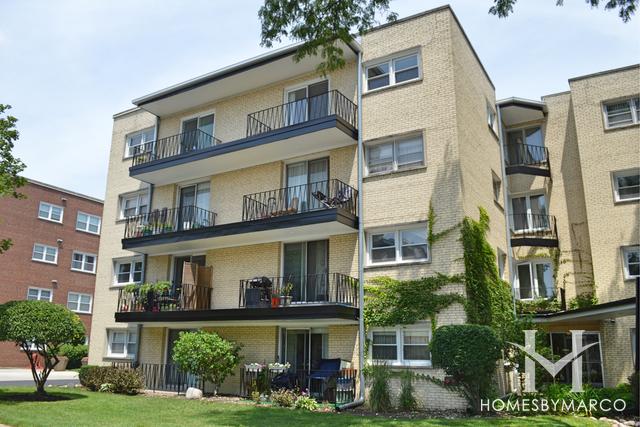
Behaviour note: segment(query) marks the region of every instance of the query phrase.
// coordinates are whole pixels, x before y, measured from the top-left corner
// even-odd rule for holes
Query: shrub
[[[478,412],[480,408],[480,399],[490,396],[492,389],[492,377],[496,368],[496,362],[501,356],[501,342],[491,328],[481,325],[464,324],[442,326],[435,331],[430,347],[432,354],[432,359],[435,366],[444,369],[447,374],[452,376],[462,387],[465,395],[473,410]]]
[[[67,367],[71,369],[76,368],[81,366],[82,359],[88,355],[88,346],[84,344],[75,345],[69,344],[63,344],[60,349],[60,355],[67,357],[69,359]]]
[[[261,399],[261,394],[257,390],[253,390],[255,391],[252,391],[250,396],[252,401],[253,401],[256,403],[260,403]]]
[[[415,411],[418,407],[417,401],[414,395],[413,380],[413,376],[412,372],[407,369],[401,373],[401,390],[399,398],[399,409],[406,411]]]
[[[284,407],[291,407],[295,405],[296,399],[296,395],[294,391],[285,389],[277,390],[271,393],[271,399],[273,403],[277,406]]]
[[[241,358],[239,354],[240,348],[235,343],[225,340],[215,333],[202,331],[194,332],[181,332],[178,339],[175,343],[173,351],[173,359],[181,370],[197,376],[202,380],[211,382],[217,387],[224,381],[227,376],[232,375]]]
[[[371,379],[371,385],[369,393],[369,404],[372,410],[376,412],[389,412],[392,408],[390,394],[389,380],[391,375],[389,367],[385,364],[371,364],[368,370],[368,374]]]
[[[300,395],[302,396],[298,396],[295,402],[295,409],[301,409],[311,411],[316,411],[319,407],[319,406],[315,399],[305,395]]]
[[[628,379],[631,390],[633,400],[633,404],[631,409],[633,412],[631,413],[637,413],[639,408],[636,407],[638,401],[639,403],[640,383],[640,373],[636,370]]]
[[[0,341],[11,341],[20,347],[29,360],[34,380],[36,384],[36,394],[46,394],[45,387],[48,376],[58,362],[62,344],[80,344],[84,342],[85,328],[77,314],[60,305],[44,301],[13,301],[0,307]],[[42,361],[43,370],[36,370],[36,357]]]
[[[136,394],[145,387],[142,375],[138,370],[105,366],[84,366],[80,368],[79,376],[79,380],[81,384],[90,390],[95,391],[105,391],[122,394]]]

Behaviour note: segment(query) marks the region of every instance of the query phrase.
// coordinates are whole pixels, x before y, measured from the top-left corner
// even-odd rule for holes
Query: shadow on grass
[[[28,392],[23,392],[7,391],[0,389],[0,404],[14,404],[28,402],[48,402],[67,401],[87,398],[87,396],[82,394],[70,392],[50,391],[43,395],[34,393],[36,391]]]

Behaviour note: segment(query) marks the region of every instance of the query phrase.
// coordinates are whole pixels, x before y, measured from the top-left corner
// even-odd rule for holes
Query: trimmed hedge
[[[79,380],[82,385],[92,391],[108,390],[114,393],[125,394],[138,394],[144,387],[144,382],[142,374],[138,370],[104,366],[91,366],[87,365],[80,368],[79,375]],[[110,387],[101,387],[105,384],[110,384]]]
[[[77,345],[67,344],[63,344],[60,349],[60,355],[68,358],[67,369],[72,369],[77,368],[81,366],[82,359],[88,355],[88,346],[83,344]]]

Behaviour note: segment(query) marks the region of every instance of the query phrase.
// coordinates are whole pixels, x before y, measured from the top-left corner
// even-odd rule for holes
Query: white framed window
[[[625,279],[632,279],[640,276],[640,246],[630,246],[622,248],[623,257],[624,265],[624,275]]]
[[[429,347],[431,332],[429,327],[425,325],[413,325],[409,326],[399,326],[391,328],[373,328],[369,334],[370,344],[370,360],[375,363],[386,363],[392,366],[431,366],[431,357]]]
[[[74,251],[72,257],[71,270],[95,274],[96,268],[96,255],[82,252]]]
[[[427,229],[426,225],[422,225],[394,229],[367,232],[368,260],[369,265],[380,265],[401,263],[406,262],[429,261],[429,249],[427,239]]]
[[[496,113],[492,105],[487,102],[486,105],[487,123],[490,129],[491,128],[495,133],[496,129]]]
[[[502,183],[500,178],[492,169],[492,184],[494,201],[499,204],[502,204],[502,196],[501,198],[502,193],[501,189],[502,185]]]
[[[515,286],[517,298],[523,300],[527,300],[541,298],[550,298],[555,296],[555,288],[553,274],[553,267],[551,262],[546,261],[535,261],[523,263],[519,263],[516,267],[516,282]]]
[[[32,256],[32,260],[46,263],[57,264],[58,251],[58,247],[49,246],[37,243],[35,243],[33,249]]]
[[[635,97],[626,99],[603,103],[603,111],[605,119],[606,128],[612,128],[624,126],[632,124],[636,124],[640,122],[640,97]]]
[[[48,289],[29,287],[27,295],[27,300],[36,300],[52,302],[52,290]]]
[[[613,172],[613,179],[614,197],[616,202],[636,200],[640,200],[640,168],[635,168],[629,170]]]
[[[511,220],[512,218],[511,228],[514,233],[523,233],[531,231],[535,231],[550,230],[552,225],[548,212],[547,205],[547,199],[545,194],[529,194],[511,198],[512,211]]]
[[[421,76],[420,55],[416,52],[411,53],[406,53],[389,58],[372,64],[365,67],[366,92],[402,83],[419,79]]]
[[[137,346],[137,332],[123,329],[112,329],[108,331],[108,345],[107,354],[109,357],[120,358],[131,358],[135,357]]]
[[[132,216],[147,214],[149,207],[149,194],[147,190],[138,192],[125,194],[119,196],[119,219],[125,219]]]
[[[367,174],[369,175],[386,173],[424,165],[425,161],[422,133],[409,136],[400,137],[380,143],[369,144],[366,148],[366,158]]]
[[[142,258],[127,258],[125,259],[114,260],[114,285],[125,285],[131,283],[139,283],[142,281],[143,263]]]
[[[496,252],[497,256],[497,259],[498,271],[500,279],[504,279],[505,272],[506,268],[507,258],[506,254],[501,248],[497,248]]]
[[[95,234],[99,234],[101,225],[101,217],[99,216],[89,214],[79,211],[77,215],[76,230],[90,233]]]
[[[38,218],[51,221],[61,223],[63,222],[63,218],[64,208],[50,203],[44,202],[40,202],[39,207],[38,214]]]
[[[130,134],[126,136],[125,156],[123,157],[127,158],[131,157],[136,154],[147,151],[152,151],[153,144],[146,144],[155,141],[155,128],[151,127],[151,128],[144,129]]]
[[[92,306],[92,296],[89,294],[85,294],[73,292],[68,292],[67,308],[70,310],[75,312],[82,313],[90,314]]]

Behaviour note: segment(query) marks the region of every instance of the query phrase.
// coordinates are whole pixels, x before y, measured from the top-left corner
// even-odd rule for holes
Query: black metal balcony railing
[[[257,277],[240,281],[239,298],[239,307],[250,308],[272,307],[273,308],[291,306],[303,304],[337,304],[358,307],[358,279],[339,273],[324,273],[300,276],[272,277]]]
[[[143,144],[134,148],[133,161],[133,166],[144,164],[155,160],[167,158],[212,147],[221,143],[219,139],[200,130],[194,130],[174,135]]]
[[[553,238],[557,237],[556,221],[554,216],[543,214],[535,214],[524,213],[520,214],[514,214],[510,215],[511,229],[512,237],[531,237],[542,238],[546,237]]]
[[[247,120],[247,138],[267,132],[310,121],[335,115],[344,120],[354,128],[357,128],[357,105],[337,90],[333,90],[322,94],[287,103],[249,114]]]
[[[240,396],[250,397],[253,391],[263,392],[267,390],[294,389],[307,392],[312,397],[320,401],[338,404],[342,404],[355,401],[356,384],[358,379],[357,370],[351,368],[334,371],[309,370],[297,369],[291,369],[286,371],[278,370],[270,370],[266,367],[261,369],[247,369],[243,366],[240,373]]]
[[[177,365],[173,364],[152,364],[144,363],[135,365],[131,362],[113,362],[112,366],[123,369],[134,369],[139,371],[142,375],[145,389],[152,391],[163,391],[176,392],[179,394],[185,393],[187,388],[192,387],[203,389],[204,383],[200,378],[194,375],[181,371]]]
[[[337,208],[345,209],[353,215],[357,217],[357,203],[358,191],[352,187],[336,179],[322,181],[246,195],[243,199],[243,221],[250,221],[324,209]]]
[[[207,310],[211,309],[212,288],[198,285],[184,284],[179,285],[173,284],[170,289],[163,292],[157,293],[152,290],[145,292],[138,289],[132,291],[125,288],[119,289],[118,297],[117,312],[157,312]]]
[[[506,158],[506,166],[527,166],[548,167],[548,149],[542,146],[525,144],[510,144],[506,146],[507,153]]]
[[[126,218],[124,239],[164,234],[179,231],[183,231],[208,227],[213,227],[215,224],[216,213],[194,206],[182,206],[184,207],[170,209],[166,208],[154,210],[145,214],[130,217]]]

